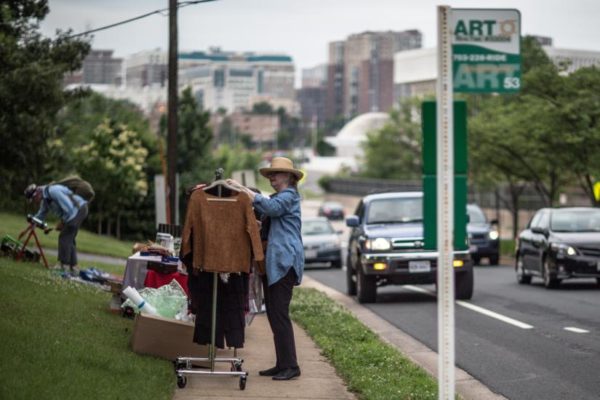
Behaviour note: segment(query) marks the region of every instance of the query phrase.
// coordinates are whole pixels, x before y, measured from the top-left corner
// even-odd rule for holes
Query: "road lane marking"
[[[464,307],[496,319],[523,329],[533,329],[533,326],[514,319],[475,305],[461,300],[457,300],[456,303]]]
[[[456,304],[471,310],[512,325],[518,327],[522,329],[533,329],[533,326],[525,323],[492,311],[465,301],[460,300],[456,300]],[[417,292],[429,294],[433,296],[436,296],[435,292],[430,291],[420,287],[410,285],[406,285],[405,288]]]
[[[573,327],[565,327],[562,329],[569,331],[577,333],[589,333],[589,331],[584,329]]]

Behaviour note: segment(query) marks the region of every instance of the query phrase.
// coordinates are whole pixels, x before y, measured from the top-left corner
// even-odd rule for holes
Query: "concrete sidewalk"
[[[215,400],[224,399],[284,399],[310,400],[320,399],[357,399],[354,395],[348,391],[343,381],[336,373],[334,369],[320,353],[319,349],[301,328],[294,324],[294,329],[298,360],[302,373],[299,378],[288,381],[275,381],[268,377],[259,376],[258,371],[272,367],[275,363],[275,353],[272,335],[265,313],[256,316],[250,326],[246,328],[245,348],[238,350],[237,356],[244,360],[242,370],[249,372],[245,390],[239,390],[239,378],[230,376],[187,375],[187,384],[184,389],[176,388],[173,400],[211,399]],[[216,371],[230,371],[230,363],[217,363],[215,367]],[[233,355],[232,351],[223,351],[219,350],[216,357],[229,357]]]

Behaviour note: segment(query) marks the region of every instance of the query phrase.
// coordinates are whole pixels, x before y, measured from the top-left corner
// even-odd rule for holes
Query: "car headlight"
[[[375,239],[370,239],[365,242],[365,245],[366,249],[371,250],[376,250],[380,251],[384,250],[388,250],[391,248],[391,244],[389,240],[387,239],[381,238],[377,238]]]
[[[489,234],[488,235],[490,240],[497,240],[499,237],[499,232],[496,230],[490,230]]]
[[[552,243],[550,248],[554,251],[559,255],[566,255],[573,256],[577,254],[577,250],[573,247],[567,244],[561,243]]]

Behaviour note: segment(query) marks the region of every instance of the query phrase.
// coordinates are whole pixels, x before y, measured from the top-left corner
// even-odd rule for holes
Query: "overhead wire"
[[[164,16],[168,15],[169,8],[156,10],[139,16],[138,16],[122,21],[108,25],[102,27],[71,35],[66,38],[72,38],[89,35],[89,34],[108,29],[135,21],[156,14],[160,14]],[[201,3],[217,1],[218,0],[190,0],[188,1],[183,1],[178,3],[177,6],[178,9],[184,7]],[[165,10],[168,13],[164,14]]]

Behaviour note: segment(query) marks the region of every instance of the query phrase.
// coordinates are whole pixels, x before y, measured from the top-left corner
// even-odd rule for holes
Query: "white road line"
[[[573,327],[565,327],[562,329],[569,331],[577,333],[589,333],[589,331],[584,329]]]
[[[460,300],[456,300],[456,304],[487,316],[494,318],[522,329],[533,329],[533,326],[503,315],[497,313],[476,305]],[[406,285],[405,288],[417,292],[429,294],[433,296],[436,296],[435,292],[430,291],[420,287],[410,285]]]
[[[497,313],[475,305],[461,300],[457,300],[456,303],[464,307],[480,313],[499,320],[504,322],[518,327],[524,329],[533,329],[533,326],[519,321],[514,319]]]

